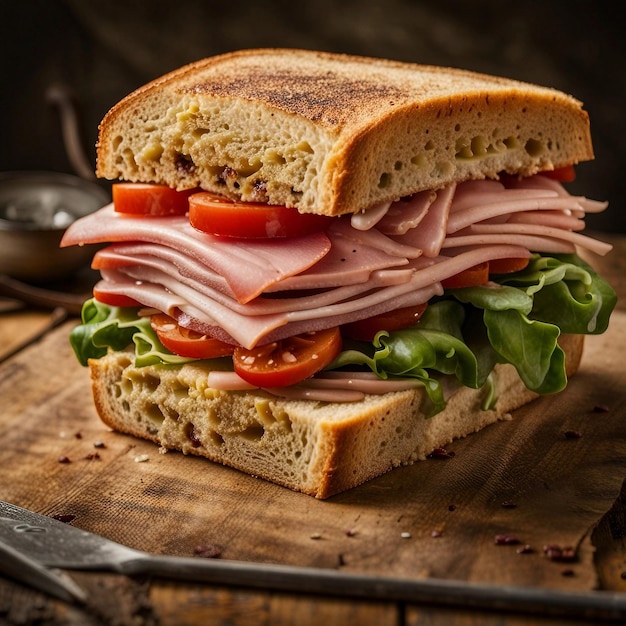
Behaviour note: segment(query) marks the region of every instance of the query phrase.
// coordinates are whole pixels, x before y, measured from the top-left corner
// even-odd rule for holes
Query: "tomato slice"
[[[465,270],[456,275],[443,280],[442,284],[444,288],[461,288],[482,285],[488,282],[489,272],[489,262],[485,262]]]
[[[544,171],[540,174],[561,182],[573,182],[576,177],[575,169],[573,165],[569,165],[549,171]]]
[[[185,357],[202,359],[215,358],[232,355],[235,347],[219,340],[182,327],[172,318],[165,314],[155,314],[151,316],[150,323],[164,347],[175,354]]]
[[[364,341],[372,341],[377,333],[382,330],[392,331],[412,326],[418,322],[427,307],[427,302],[419,305],[401,308],[392,311],[349,323],[342,326],[342,332],[347,336],[353,339]]]
[[[489,274],[506,274],[520,271],[526,268],[530,262],[530,258],[505,258],[501,259],[497,259],[489,261]]]
[[[295,237],[326,229],[333,217],[299,213],[297,209],[281,206],[234,201],[210,192],[200,192],[189,196],[189,221],[195,228],[206,233],[218,236],[240,238],[256,238]]]
[[[97,301],[110,306],[119,307],[138,307],[142,305],[132,298],[126,295],[101,291],[96,285],[93,289],[93,296]]]
[[[259,387],[282,387],[292,385],[307,379],[326,366],[340,353],[342,344],[338,326],[324,330],[302,334],[248,350],[240,347],[235,348],[233,358],[234,370],[243,379],[249,383]]]
[[[188,200],[190,195],[197,192],[197,188],[189,190],[178,191],[165,185],[142,183],[117,183],[112,185],[112,197],[115,211],[126,214],[152,216],[182,215],[186,214],[189,208]]]

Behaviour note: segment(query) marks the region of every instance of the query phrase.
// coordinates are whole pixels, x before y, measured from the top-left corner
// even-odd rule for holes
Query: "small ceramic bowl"
[[[95,183],[67,174],[48,172],[0,172],[0,274],[28,282],[40,283],[67,278],[80,269],[89,265],[97,246],[77,246],[60,249],[59,244],[66,229],[73,221],[98,209],[110,202],[109,194]]]

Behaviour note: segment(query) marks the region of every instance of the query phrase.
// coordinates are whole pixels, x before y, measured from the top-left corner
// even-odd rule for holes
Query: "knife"
[[[353,573],[330,569],[216,559],[156,555],[131,548],[47,516],[41,515],[7,502],[0,501],[0,540],[25,556],[47,567],[71,570],[105,571],[130,576],[139,574],[198,583],[210,583],[222,586],[236,586],[267,590],[392,601],[524,613],[534,613],[611,621],[626,619],[626,594],[605,591],[571,592],[531,587],[501,586],[442,579],[414,579]]]
[[[0,540],[0,572],[13,579],[26,584],[67,602],[76,602],[82,604],[86,603],[86,594],[71,578],[64,573],[57,570],[49,569],[39,562],[22,553]]]

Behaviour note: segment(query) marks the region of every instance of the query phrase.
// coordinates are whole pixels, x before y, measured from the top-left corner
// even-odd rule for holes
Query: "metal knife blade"
[[[49,567],[89,570],[93,569],[116,570],[116,564],[137,557],[141,554],[129,548],[50,517],[39,514],[6,502],[0,502],[0,539],[21,552]]]
[[[352,573],[338,570],[215,559],[153,555],[129,548],[100,536],[0,500],[0,539],[31,558],[47,566],[64,569],[109,571],[127,575],[143,574],[172,579],[269,590],[378,600],[454,606],[466,609],[486,609],[520,613],[578,617],[582,615],[600,621],[626,620],[626,594],[615,592],[567,592],[534,587],[502,586],[444,579],[413,579]]]
[[[56,569],[50,569],[7,544],[0,539],[0,571],[3,575],[35,588],[67,602],[74,602],[85,603],[87,595],[67,574]]]

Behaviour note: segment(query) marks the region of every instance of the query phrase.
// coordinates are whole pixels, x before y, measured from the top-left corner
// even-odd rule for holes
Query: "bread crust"
[[[493,376],[498,400],[493,410],[481,410],[481,401],[486,391],[461,388],[451,396],[445,411],[426,419],[421,409],[424,397],[421,390],[401,391],[378,396],[370,395],[359,403],[326,403],[280,399],[260,392],[231,392],[212,389],[207,386],[207,362],[179,366],[133,367],[133,352],[110,352],[106,357],[89,360],[95,406],[102,421],[114,430],[152,441],[164,450],[175,450],[203,457],[294,490],[322,499],[355,487],[394,468],[421,460],[434,450],[501,420],[510,418],[510,412],[538,396],[525,387],[511,365],[497,365]],[[560,343],[566,354],[566,369],[569,377],[577,371],[582,354],[584,335],[561,336]]]
[[[136,90],[111,109],[101,123],[97,149],[97,175],[111,179],[163,183],[178,188],[199,187],[236,198],[295,207],[304,212],[337,215],[361,210],[420,191],[467,179],[496,178],[503,172],[525,176],[594,158],[587,115],[579,101],[562,92],[513,80],[460,70],[337,54],[288,49],[243,50],[205,59],[178,69]]]

